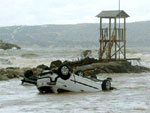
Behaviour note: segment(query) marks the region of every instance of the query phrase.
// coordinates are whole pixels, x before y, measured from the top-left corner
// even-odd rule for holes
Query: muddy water
[[[119,74],[103,75],[99,78],[104,78],[107,76],[111,76],[113,79],[112,85],[118,89],[116,90],[115,90],[107,92],[99,91],[101,92],[91,93],[73,93],[51,94],[39,94],[35,86],[24,86],[20,85],[20,79],[15,79],[8,81],[1,81],[0,84],[0,113],[150,113],[150,73],[147,73],[143,74]]]

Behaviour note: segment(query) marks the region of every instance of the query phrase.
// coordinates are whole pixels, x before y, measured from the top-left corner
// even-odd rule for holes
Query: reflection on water
[[[107,75],[105,74],[99,77],[103,79],[107,76],[111,76],[113,79],[113,86],[117,88],[117,90],[115,90],[107,92],[99,91],[101,92],[91,93],[76,93],[70,92],[72,93],[52,94],[39,94],[38,91],[35,86],[23,86],[19,84],[21,83],[19,79],[15,79],[8,81],[1,81],[0,84],[0,113],[150,113],[150,72],[145,74],[111,74]]]

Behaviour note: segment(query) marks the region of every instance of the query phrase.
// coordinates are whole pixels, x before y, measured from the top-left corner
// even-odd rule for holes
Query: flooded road
[[[141,74],[105,74],[101,76],[98,76],[102,79],[105,78],[109,76],[113,78],[113,80],[112,85],[118,89],[116,90],[105,92],[102,91],[94,93],[74,93],[48,94],[39,94],[39,93],[35,86],[23,86],[19,84],[21,84],[20,79],[15,79],[7,81],[0,81],[0,113],[150,113],[150,73],[145,73]]]

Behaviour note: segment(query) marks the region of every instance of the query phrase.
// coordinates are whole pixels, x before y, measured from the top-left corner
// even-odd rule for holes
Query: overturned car
[[[84,76],[84,73],[82,71],[72,72],[70,68],[66,65],[62,65],[56,70],[46,70],[39,74],[36,79],[33,83],[34,79],[31,80],[31,82],[28,78],[26,82],[30,81],[29,82],[35,84],[40,93],[52,93],[69,92],[95,92],[103,90],[110,90],[112,89],[111,84],[112,79],[110,78],[108,78],[104,80],[100,80],[95,77],[94,78],[89,76]],[[33,73],[29,72],[27,73],[31,74]]]

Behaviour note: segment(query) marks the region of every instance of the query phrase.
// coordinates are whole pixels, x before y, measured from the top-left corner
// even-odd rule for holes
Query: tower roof
[[[124,11],[122,10],[107,10],[109,11],[104,11],[100,12],[97,16],[96,14],[96,17],[101,18],[126,18],[130,16]]]

